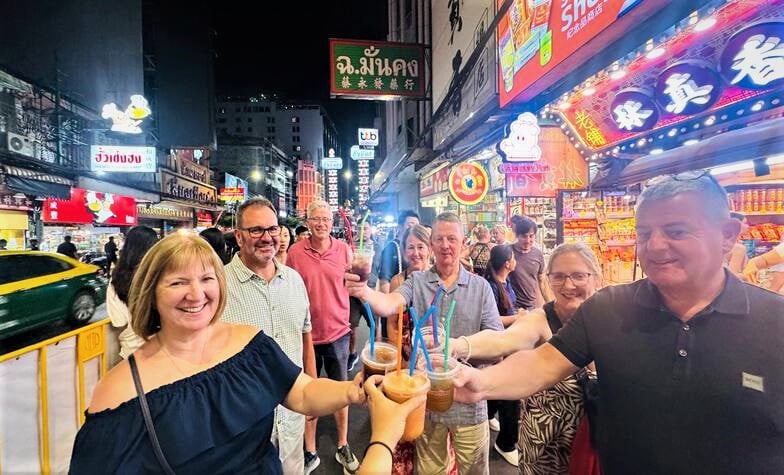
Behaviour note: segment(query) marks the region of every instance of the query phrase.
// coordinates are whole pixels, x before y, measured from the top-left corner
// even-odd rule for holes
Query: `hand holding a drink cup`
[[[378,386],[382,383],[383,379],[382,375],[373,375],[368,378],[364,385],[364,389],[367,396],[367,403],[371,421],[371,441],[381,441],[393,448],[403,436],[406,426],[406,421],[409,415],[424,404],[426,397],[424,393],[415,396],[402,403],[397,403],[387,397]]]

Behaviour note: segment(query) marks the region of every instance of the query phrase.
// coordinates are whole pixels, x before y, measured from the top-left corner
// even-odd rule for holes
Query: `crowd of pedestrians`
[[[668,176],[648,184],[638,201],[636,221],[639,260],[646,277],[630,284],[605,286],[597,256],[584,244],[561,244],[547,258],[535,245],[537,223],[523,217],[513,219],[513,228],[476,226],[469,241],[459,215],[445,211],[426,228],[414,211],[401,211],[393,237],[382,247],[369,224],[354,236],[375,251],[369,279],[349,272],[355,247],[335,235],[332,224],[337,221],[327,202],[313,201],[303,224],[292,230],[279,223],[275,207],[265,198],[254,198],[238,206],[234,235],[239,251],[227,254],[223,233],[179,234],[160,240],[145,227],[131,229],[112,275],[109,312],[120,333],[123,361],[99,383],[74,449],[72,471],[136,467],[130,471],[229,471],[262,467],[265,473],[311,473],[320,463],[316,443],[318,416],[333,415],[336,427],[334,457],[346,473],[488,474],[490,447],[525,474],[730,473],[784,473],[784,356],[778,349],[784,338],[784,297],[752,285],[758,270],[784,262],[784,253],[777,250],[745,262],[733,254],[743,217],[730,216],[724,189],[708,174],[692,177]],[[356,328],[373,317],[377,335],[401,346],[404,363],[412,356],[412,313],[422,315],[434,304],[439,326],[451,309],[449,349],[461,364],[455,380],[455,403],[445,412],[427,411],[423,433],[413,442],[399,442],[406,416],[423,401],[419,397],[401,405],[388,400],[378,388],[381,378],[348,380],[357,360]],[[355,454],[348,443],[349,404],[369,404],[373,431],[366,455]],[[404,308],[401,330],[395,316]],[[145,396],[152,418],[145,418]],[[130,429],[118,435],[117,424]],[[494,445],[489,431],[498,431]]]

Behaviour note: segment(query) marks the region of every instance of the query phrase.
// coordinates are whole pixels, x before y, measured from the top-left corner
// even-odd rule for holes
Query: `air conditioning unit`
[[[8,150],[26,156],[35,158],[35,143],[25,136],[7,131],[7,142]]]

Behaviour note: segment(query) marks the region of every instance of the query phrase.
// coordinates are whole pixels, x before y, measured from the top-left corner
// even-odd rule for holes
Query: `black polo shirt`
[[[573,318],[550,342],[576,366],[583,367],[592,360],[596,362],[599,378],[597,443],[604,474],[784,474],[784,297],[745,283],[728,272],[725,287],[715,301],[685,324],[665,307],[655,286],[646,279],[629,284],[605,288],[583,304]]]

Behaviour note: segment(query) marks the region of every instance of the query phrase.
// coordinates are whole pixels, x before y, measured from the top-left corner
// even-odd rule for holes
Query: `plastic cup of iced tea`
[[[430,388],[430,382],[426,374],[420,371],[415,371],[413,377],[409,375],[409,371],[402,371],[398,373],[394,368],[386,373],[382,385],[385,395],[390,399],[398,403],[403,403],[414,397],[426,394]],[[424,401],[420,406],[407,416],[404,432],[401,441],[413,441],[421,435],[424,429],[425,413],[425,408],[426,404]]]
[[[380,341],[375,341],[375,354],[371,356],[369,341],[364,347],[360,355],[360,358],[363,365],[363,380],[367,380],[371,375],[379,375],[384,376],[388,370],[395,369],[397,361],[397,348],[392,344]]]
[[[367,282],[371,274],[374,251],[370,245],[361,249],[356,249],[354,252],[351,264],[351,273],[358,275],[360,278],[360,282]]]
[[[418,367],[426,371],[431,384],[427,396],[427,402],[426,406],[429,411],[438,412],[446,412],[451,408],[454,398],[454,389],[453,380],[460,370],[460,365],[455,358],[449,358],[448,361],[447,369],[444,368],[444,362],[443,353],[429,353],[433,371],[424,369],[425,362],[418,360]]]

